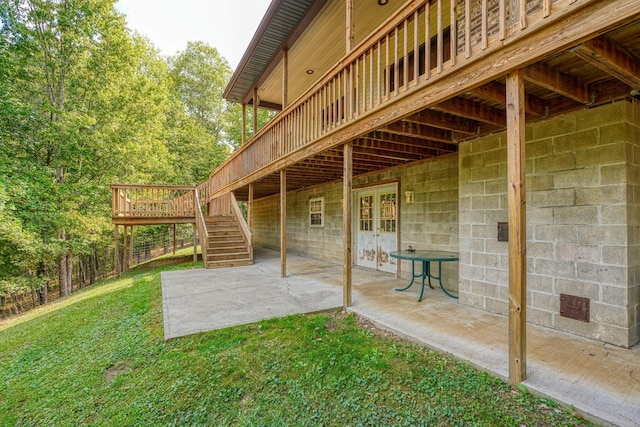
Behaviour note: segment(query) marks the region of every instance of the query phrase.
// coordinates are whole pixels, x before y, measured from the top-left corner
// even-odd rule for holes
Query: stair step
[[[253,261],[249,258],[245,259],[241,259],[228,261],[219,261],[213,262],[209,261],[205,264],[207,268],[220,268],[252,265]]]
[[[219,254],[207,254],[207,262],[226,261],[231,261],[241,259],[248,259],[249,255],[248,250],[244,252],[231,253]]]

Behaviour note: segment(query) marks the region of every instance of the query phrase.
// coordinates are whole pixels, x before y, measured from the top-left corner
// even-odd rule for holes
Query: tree
[[[211,172],[228,157],[230,149],[225,136],[225,120],[227,120],[227,105],[222,96],[226,84],[231,75],[231,71],[227,61],[221,57],[216,49],[202,42],[189,42],[186,49],[169,59],[170,73],[175,99],[170,128],[174,129],[168,139],[168,146],[175,158],[175,170],[182,172],[182,182],[197,184],[206,180]]]

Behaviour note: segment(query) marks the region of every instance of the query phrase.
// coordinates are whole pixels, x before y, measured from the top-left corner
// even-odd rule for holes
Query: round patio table
[[[411,282],[405,288],[396,288],[395,291],[404,291],[408,289],[413,285],[415,278],[420,277],[422,281],[422,287],[418,301],[420,302],[423,298],[425,283],[425,278],[428,278],[428,286],[433,289],[431,279],[437,280],[440,287],[445,294],[453,298],[458,298],[458,296],[449,292],[443,287],[442,280],[442,262],[454,262],[459,260],[459,255],[453,252],[426,250],[404,250],[389,253],[391,257],[399,259],[412,261],[412,275]],[[438,274],[437,276],[432,273],[431,266],[432,262],[438,262]],[[420,273],[415,274],[415,265],[416,261],[422,262],[422,269]]]

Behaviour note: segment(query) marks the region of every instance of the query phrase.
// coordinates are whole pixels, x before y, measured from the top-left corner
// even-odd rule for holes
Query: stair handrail
[[[237,222],[240,226],[242,232],[247,243],[250,257],[253,261],[253,255],[252,234],[250,229],[244,217],[241,212],[236,198],[234,193],[230,192],[231,209],[233,214],[235,217]]]
[[[209,236],[205,221],[202,212],[202,208],[200,202],[197,187],[194,191],[194,199],[196,223],[201,249],[202,258],[206,265],[209,240]]]

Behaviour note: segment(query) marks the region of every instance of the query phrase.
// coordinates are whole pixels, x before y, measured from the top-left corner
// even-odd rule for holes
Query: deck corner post
[[[119,225],[116,224],[114,228],[114,265],[115,273],[116,277],[120,277],[120,265],[119,242]]]
[[[525,134],[525,108],[524,75],[523,69],[509,73],[506,80],[507,118],[508,217],[509,225],[508,237],[509,241],[509,380],[512,385],[517,385],[526,379],[526,200],[525,181],[526,177]]]
[[[287,189],[286,178],[286,170],[282,169],[280,172],[280,233],[281,266],[281,277],[285,278],[287,274],[286,271],[286,205],[287,201],[286,194]]]
[[[352,210],[352,204],[353,168],[352,164],[353,154],[353,146],[351,141],[344,143],[344,148],[343,191],[343,308],[346,309],[352,305]]]

